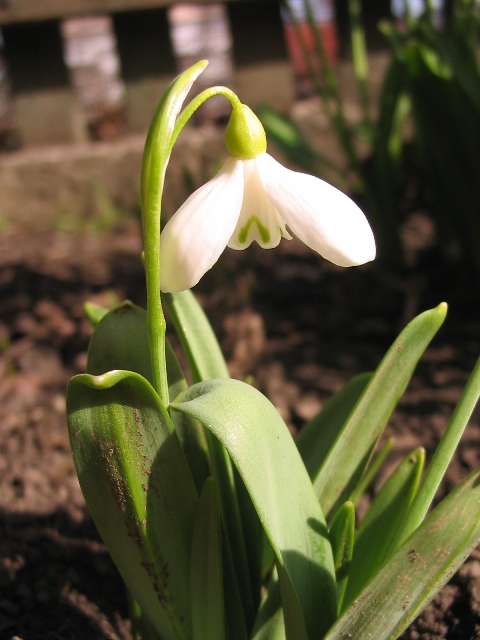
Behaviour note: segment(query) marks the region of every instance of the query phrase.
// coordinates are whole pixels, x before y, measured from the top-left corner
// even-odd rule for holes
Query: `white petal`
[[[372,231],[366,218],[358,206],[346,195],[334,187],[316,177],[288,170],[266,153],[256,158],[260,177],[271,201],[292,232],[308,246],[336,265],[347,267],[363,264],[374,259],[376,253],[375,242]]]
[[[243,160],[244,180],[244,192],[243,201],[239,218],[234,232],[228,243],[229,248],[240,250],[247,248],[255,240],[262,248],[269,249],[278,246],[282,237],[290,237],[285,229],[285,222],[281,220],[266,193],[259,177],[255,159]]]
[[[161,290],[165,292],[177,292],[192,288],[215,263],[225,248],[237,222],[241,207],[244,187],[242,161],[229,158],[216,176],[192,194],[168,222],[161,234]]]

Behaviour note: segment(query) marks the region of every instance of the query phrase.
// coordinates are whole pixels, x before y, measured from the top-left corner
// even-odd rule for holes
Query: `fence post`
[[[144,132],[148,127],[161,95],[177,72],[170,37],[166,9],[159,9],[132,11],[112,14],[113,21],[121,67],[122,78],[125,84],[125,103],[127,115],[127,129],[132,132]]]
[[[73,89],[71,85],[68,70],[64,62],[61,36],[58,21],[49,21],[4,25],[2,28],[11,89],[13,111],[23,145],[28,146],[36,146],[48,143],[74,142],[85,138],[85,124]]]
[[[289,108],[294,100],[294,91],[292,70],[287,51],[278,0],[250,0],[239,2],[228,2],[227,6],[233,42],[232,52],[234,71],[234,86],[241,100],[254,106],[264,102],[282,110]]]

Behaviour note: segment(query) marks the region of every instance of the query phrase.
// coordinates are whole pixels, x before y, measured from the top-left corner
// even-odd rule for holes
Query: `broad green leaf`
[[[109,371],[118,369],[136,372],[152,384],[152,376],[148,337],[146,329],[146,311],[129,301],[124,301],[120,306],[105,314],[98,323],[92,335],[89,346],[87,362],[87,372],[93,375],[101,375]]]
[[[433,337],[444,321],[448,305],[442,302],[437,308],[424,312],[410,322],[395,341],[385,356],[330,450],[319,472],[314,479],[314,487],[323,509],[328,518],[332,517],[341,504],[349,498],[367,466],[374,447],[405,388],[419,359]]]
[[[444,499],[380,570],[328,632],[323,640],[343,640],[347,638],[374,638],[378,640],[395,640],[421,612],[458,569],[480,540],[480,470],[477,470]]]
[[[467,424],[478,401],[480,394],[480,358],[476,364],[462,395],[456,407],[449,423],[437,447],[416,495],[413,504],[400,528],[398,529],[395,544],[399,546],[422,521],[428,511]]]
[[[252,624],[257,602],[255,590],[259,585],[258,577],[261,572],[261,538],[259,534],[258,519],[252,517],[250,504],[245,500],[235,470],[227,453],[218,440],[207,432],[206,436],[210,455],[210,466],[217,482],[223,522],[231,552],[242,600],[244,604],[247,625]],[[185,353],[194,383],[214,378],[229,378],[229,373],[220,346],[206,315],[193,294],[189,291],[163,295],[163,300]],[[247,541],[249,549],[247,554]],[[256,560],[258,567],[254,566]]]
[[[330,449],[366,387],[372,376],[371,374],[360,374],[351,380],[338,392],[333,396],[316,416],[302,428],[295,442],[309,474],[312,479],[316,476]]]
[[[75,466],[84,497],[100,534],[132,595],[163,640],[186,640],[191,634],[189,569],[191,538],[197,503],[197,496],[190,472],[171,421],[150,384],[138,374],[125,371],[114,371],[100,376],[80,375],[70,381],[67,392],[67,410],[69,433]]]
[[[347,584],[349,577],[351,561],[353,553],[355,533],[355,509],[352,502],[348,501],[339,508],[332,522],[329,532],[332,547],[337,583],[337,601],[338,611],[341,610]]]
[[[88,351],[87,372],[93,375],[100,375],[113,370],[125,370],[138,373],[153,385],[151,366],[149,341],[146,323],[147,317],[146,311],[129,301],[125,301],[121,305],[104,315],[93,332]],[[173,420],[179,438],[193,475],[197,488],[199,492],[209,472],[205,438],[202,427],[189,417],[176,414]],[[172,348],[167,341],[165,345],[166,351],[166,359],[170,400],[174,399],[180,392],[187,388],[187,384]]]
[[[182,394],[170,408],[187,413],[201,422],[219,439],[228,452],[244,482],[274,551],[278,567],[287,636],[293,640],[317,638],[329,628],[336,616],[336,591],[332,553],[324,518],[306,470],[285,424],[272,404],[259,392],[247,384],[235,380],[221,379],[197,384]]]
[[[223,592],[220,512],[218,506],[216,489],[214,480],[211,476],[205,483],[200,498],[193,532],[191,558],[191,588],[193,640],[225,640],[224,592]]]
[[[345,603],[347,607],[382,565],[390,554],[398,531],[410,507],[419,483],[425,459],[425,453],[422,447],[407,456],[399,465],[385,483],[375,498],[358,528],[355,538],[355,543],[345,598]]]

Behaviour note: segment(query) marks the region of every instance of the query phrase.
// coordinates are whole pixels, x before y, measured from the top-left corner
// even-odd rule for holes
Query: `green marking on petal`
[[[251,216],[244,227],[241,228],[238,235],[238,239],[239,243],[246,243],[249,231],[252,224],[256,224],[258,228],[262,241],[262,242],[266,243],[270,242],[270,234],[268,230],[259,220],[256,216]]]

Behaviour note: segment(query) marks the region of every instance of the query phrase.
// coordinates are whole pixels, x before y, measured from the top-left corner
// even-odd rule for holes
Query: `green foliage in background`
[[[444,256],[452,261],[465,261],[480,271],[480,106],[480,68],[478,60],[478,31],[480,11],[475,0],[454,0],[451,21],[443,28],[434,25],[430,2],[424,15],[417,19],[409,17],[401,28],[386,22],[379,25],[391,46],[391,59],[384,74],[378,105],[372,103],[368,82],[368,56],[362,21],[362,5],[360,0],[348,0],[352,61],[358,92],[359,119],[348,118],[335,70],[329,64],[317,26],[312,17],[308,0],[304,0],[315,37],[315,51],[310,51],[304,42],[304,53],[316,91],[345,159],[350,192],[364,209],[374,229],[380,262],[395,267],[404,267],[404,251],[400,231],[406,216],[412,209],[425,208],[435,225],[439,246]],[[306,140],[293,120],[264,105],[258,112],[269,135],[292,162],[307,172],[322,175],[331,172],[331,166]],[[345,175],[338,171],[339,180],[345,180]]]

